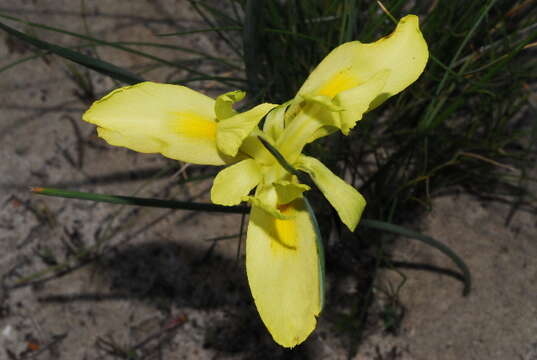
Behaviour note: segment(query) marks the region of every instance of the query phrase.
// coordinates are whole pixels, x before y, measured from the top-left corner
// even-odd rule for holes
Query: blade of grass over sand
[[[235,86],[244,87],[247,79],[236,77],[222,77],[205,75],[207,76],[202,76],[194,77],[172,81],[168,81],[168,83],[179,84],[184,84],[195,81],[212,80],[222,80],[226,82],[234,82]],[[177,47],[173,45],[146,43],[128,42],[112,42],[107,44],[93,44],[95,43],[77,45],[72,47],[67,47],[68,50],[90,48],[97,48],[100,46],[110,46],[110,44],[125,45],[140,45],[144,46],[168,48],[173,49]],[[0,73],[15,67],[20,64],[51,54],[51,51],[43,51],[42,53],[33,55],[18,59],[0,68]],[[224,64],[237,70],[240,70],[239,66],[232,63],[224,59],[220,59]],[[157,61],[155,64],[145,71],[139,69],[139,73],[142,73],[153,70],[156,66],[163,66],[167,65]],[[195,59],[193,61],[207,60],[200,52],[201,58]],[[217,58],[212,57],[208,59],[216,60]],[[79,52],[77,52],[83,56],[87,56]],[[189,50],[184,47],[184,51]],[[100,61],[102,60],[98,59],[96,60]]]
[[[86,192],[71,191],[59,189],[38,187],[33,187],[29,190],[35,194],[56,197],[70,198],[115,204],[165,208],[172,209],[211,212],[233,213],[242,214],[248,212],[250,208],[243,206],[224,206],[206,203],[165,200],[150,198],[145,198],[126,196],[98,194],[94,193]]]
[[[96,239],[96,243],[89,247],[81,249],[73,254],[73,258],[69,258],[61,264],[55,265],[21,278],[17,281],[15,287],[25,285],[30,282],[46,280],[45,276],[49,275],[49,278],[54,278],[49,274],[54,274],[63,273],[74,270],[89,262],[89,260],[96,259],[102,253],[104,245],[115,236],[128,229],[134,224],[121,220],[116,228],[112,225],[119,217],[126,208],[123,207],[130,204],[119,204],[102,225],[102,230],[95,234]],[[150,178],[136,188],[131,197],[138,193],[151,183],[151,181],[162,176],[170,171],[173,168],[169,166],[161,169]],[[206,179],[210,177],[214,177],[217,173],[209,174],[185,178],[178,181],[176,185],[181,185],[192,182]]]
[[[211,15],[214,18],[218,18],[226,22],[234,25],[238,25],[240,24],[238,19],[235,19],[225,12],[221,10],[214,6],[212,6],[203,1],[197,0],[189,0],[189,3],[194,7],[198,9],[202,8],[206,10],[206,14],[202,12],[204,16],[204,19],[211,19],[207,16]]]
[[[288,30],[284,29],[264,28],[263,31],[268,32],[279,34],[287,35],[304,39],[306,39],[317,42],[321,42],[325,41],[322,38],[318,37],[309,36],[309,35]],[[221,28],[221,30],[226,30],[228,31],[233,30],[240,31],[244,31],[243,27],[231,27],[229,28]],[[181,35],[184,33],[179,33],[175,34],[171,33],[173,34],[165,34],[160,36],[163,36]],[[207,31],[199,31],[201,32],[205,32],[210,30],[205,30]]]
[[[185,70],[195,75],[206,76],[212,79],[231,86],[235,85],[226,78],[215,77],[205,73],[183,65],[178,62],[167,60],[148,53],[125,46],[120,43],[109,42],[81,34],[37,23],[27,21],[0,13],[0,17],[10,20],[25,24],[32,27],[64,34],[74,37],[92,42],[93,45],[108,46],[127,52],[173,67]],[[48,45],[43,44],[48,44],[53,47],[65,49],[63,47],[45,42],[34,37],[21,33],[14,29],[9,28],[24,36],[23,40],[39,47]],[[71,60],[76,61],[68,57],[71,51],[61,52],[54,52],[58,55],[63,56]],[[87,55],[79,54],[75,56],[75,60],[81,56],[83,61]],[[42,47],[47,50],[53,51],[52,48]],[[115,67],[126,73],[129,71]],[[133,75],[134,78],[141,78],[136,75]],[[7,25],[2,24],[3,26],[8,27]],[[181,49],[181,51],[186,51],[185,49]],[[85,65],[91,68],[91,66]]]
[[[242,31],[243,29],[242,27],[238,26],[230,26],[226,27],[222,27],[212,28],[184,31],[169,33],[159,34],[155,34],[160,37],[164,37],[181,36],[201,33],[214,32],[221,31],[219,32],[226,31]]]
[[[243,41],[243,61],[245,65],[249,88],[250,92],[257,93],[258,91],[260,78],[258,78],[259,72],[258,67],[263,65],[259,63],[257,54],[259,46],[264,46],[258,42],[259,35],[262,25],[262,12],[258,11],[263,7],[264,0],[246,0],[245,14],[244,27],[242,35]]]
[[[223,22],[227,25],[236,26],[241,25],[238,20],[232,18],[223,12],[206,4],[203,2],[191,0],[188,0],[194,9],[207,24],[209,26],[214,29],[219,38],[224,41],[235,54],[237,57],[242,58],[242,52],[239,48],[222,30],[217,30],[221,27],[214,24],[215,21]]]
[[[202,59],[209,60],[216,62],[229,67],[236,70],[242,70],[241,66],[227,59],[213,56],[204,52],[176,45],[164,44],[159,43],[143,42],[125,41],[123,42],[109,42],[102,45],[117,45],[121,46],[126,45],[137,46],[141,46],[170,49],[192,54],[201,55]],[[244,81],[244,79],[240,79]]]
[[[361,220],[359,225],[387,232],[417,240],[437,249],[450,258],[459,268],[463,274],[464,282],[463,295],[467,296],[471,289],[471,274],[468,267],[462,259],[452,250],[447,246],[431,237],[400,226],[377,220],[365,219]]]
[[[0,73],[14,67],[25,62],[40,58],[41,57],[47,55],[51,53],[50,51],[44,51],[44,52],[21,58],[18,59],[2,67],[0,67]]]
[[[40,40],[34,37],[29,36],[10,27],[0,22],[0,29],[2,29],[11,35],[16,37],[39,48],[50,52],[87,67],[117,80],[130,84],[138,83],[144,81],[143,78],[128,71],[112,64],[83,54],[51,43]]]

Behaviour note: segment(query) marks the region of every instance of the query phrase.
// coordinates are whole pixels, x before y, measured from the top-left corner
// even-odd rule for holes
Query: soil
[[[520,210],[510,217],[510,204],[484,202],[464,193],[436,197],[432,209],[416,227],[451,247],[469,265],[474,281],[469,296],[463,296],[461,282],[451,275],[458,270],[442,253],[413,240],[400,239],[392,249],[393,257],[402,262],[427,265],[385,270],[377,278],[365,332],[342,334],[327,316],[320,316],[318,328],[304,344],[290,351],[275,345],[257,315],[247,287],[242,248],[238,248],[242,216],[130,207],[32,195],[29,186],[45,186],[102,193],[184,200],[208,201],[211,180],[183,181],[214,173],[215,169],[182,165],[157,155],[146,155],[108,146],[96,136],[94,127],[81,121],[81,115],[92,101],[117,86],[112,80],[49,54],[2,71],[0,142],[0,359],[348,359],[349,336],[363,339],[353,359],[449,360],[454,359],[537,360],[537,220],[534,215]],[[205,27],[187,0],[113,1],[84,2],[59,0],[13,1],[0,0],[0,12],[109,41],[171,42],[155,35]],[[200,33],[172,38],[174,44],[222,56],[232,55],[214,34]],[[140,70],[152,61],[100,45],[83,51],[123,67]],[[200,61],[197,55],[158,48],[137,47],[163,58],[172,59],[215,75],[226,76],[217,65]],[[2,32],[0,36],[0,67],[34,54],[33,49]],[[68,46],[84,44],[83,40],[10,22],[10,26],[39,35],[41,39]],[[184,73],[167,67],[150,70],[143,75],[149,80],[164,82],[179,78]],[[386,332],[385,316],[388,308],[405,314],[396,332]],[[195,82],[190,85],[212,96],[226,90],[216,84]],[[351,280],[346,288],[350,295],[360,296]],[[90,79],[92,86],[84,91],[78,78]],[[98,249],[99,257],[90,256],[84,249]],[[336,306],[338,299],[328,297],[327,307]],[[398,293],[394,290],[405,276],[406,281]],[[432,268],[448,271],[428,271]]]

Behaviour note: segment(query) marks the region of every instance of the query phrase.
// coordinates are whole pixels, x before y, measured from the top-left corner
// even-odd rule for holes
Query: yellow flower
[[[230,165],[215,176],[210,198],[216,204],[235,205],[248,200],[251,206],[246,248],[246,266],[249,285],[260,316],[276,342],[286,347],[292,347],[304,341],[314,329],[323,304],[324,269],[321,244],[314,216],[302,193],[310,188],[300,183],[295,173],[287,165],[307,173],[338,213],[343,223],[353,232],[358,223],[366,202],[357,190],[335,175],[317,159],[302,154],[303,147],[309,142],[338,130],[347,135],[365,112],[371,110],[415,81],[423,70],[428,58],[427,46],[420,32],[417,17],[410,14],[402,19],[393,33],[373,43],[350,42],[337,47],[317,66],[292,100],[280,106],[265,103],[239,114],[231,107],[245,95],[239,91],[223,94],[215,100],[185,87],[147,82],[118,89],[93,104],[83,116],[84,120],[97,125],[99,135],[112,145],[123,146],[143,153],[160,153],[170,158],[198,164]],[[257,126],[264,116],[265,120],[262,130]]]

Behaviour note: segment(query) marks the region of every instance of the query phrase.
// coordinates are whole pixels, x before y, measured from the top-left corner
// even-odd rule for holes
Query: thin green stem
[[[149,207],[153,207],[174,209],[198,211],[230,213],[243,214],[248,212],[249,208],[245,206],[225,206],[206,203],[189,202],[170,200],[165,200],[150,198],[144,198],[127,196],[99,194],[87,192],[70,191],[59,189],[38,187],[34,187],[30,190],[36,194],[57,197],[69,198],[117,204]]]
[[[392,233],[420,241],[439,250],[451,259],[459,268],[463,274],[464,282],[463,295],[467,296],[471,289],[471,274],[469,268],[457,254],[447,246],[429,236],[425,235],[419,233],[403,227],[385,222],[376,220],[362,219],[359,224],[360,225],[371,228]]]

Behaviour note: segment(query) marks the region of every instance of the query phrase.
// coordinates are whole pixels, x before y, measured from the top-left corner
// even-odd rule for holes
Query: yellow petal
[[[259,198],[255,196],[246,196],[241,199],[250,203],[252,208],[256,208],[260,210],[265,212],[267,215],[280,220],[288,220],[294,217],[291,215],[285,214],[278,209],[265,202]]]
[[[300,96],[307,102],[318,104],[319,105],[326,110],[332,112],[339,112],[345,110],[340,106],[331,100],[333,98],[325,95],[310,95],[305,94]]]
[[[215,101],[215,108],[214,108],[217,120],[221,120],[226,119],[238,113],[233,109],[233,103],[240,101],[245,97],[246,93],[243,91],[238,90],[223,94],[217,97]]]
[[[276,104],[263,103],[245,112],[237,114],[231,117],[217,123],[216,138],[218,149],[228,156],[234,157],[237,153],[243,141],[257,126],[260,120],[273,108],[277,106]]]
[[[264,134],[260,131],[256,129],[246,138],[244,140],[240,148],[240,153],[246,154],[250,157],[255,159],[260,164],[268,165],[274,162],[274,158],[260,141],[258,137]]]
[[[321,128],[326,125],[327,120],[322,114],[333,114],[325,110],[318,104],[306,104],[296,115],[286,126],[275,144],[276,148],[286,160],[288,163],[293,164],[301,153],[303,148],[316,132]]]
[[[279,136],[283,131],[285,126],[284,124],[286,111],[289,106],[295,100],[290,100],[285,103],[278,106],[271,111],[267,114],[263,128],[263,132],[265,133],[265,136],[269,137],[272,141],[276,141]]]
[[[294,218],[290,220],[276,219],[254,205],[250,217],[246,247],[246,266],[249,285],[258,311],[262,320],[276,342],[285,347],[293,347],[304,341],[315,328],[317,316],[321,310],[321,299],[319,259],[316,244],[316,235],[311,218],[305,207],[303,199],[297,199],[282,210],[287,213],[294,213]]]
[[[215,178],[213,184],[211,191],[211,199],[212,203],[230,206],[238,204],[242,201],[242,198],[248,194],[261,180],[262,176],[260,169],[254,159],[246,159],[228,167],[219,172]]]
[[[298,183],[298,180],[293,181],[289,181],[281,180],[273,184],[276,190],[278,198],[278,203],[282,203],[284,204],[289,203],[294,200],[302,196],[303,192],[308,190],[311,188],[304,184]]]
[[[315,158],[301,155],[295,165],[300,169],[308,173],[330,203],[336,210],[343,223],[352,231],[356,228],[366,204],[366,202],[362,195],[353,187],[330,171],[325,165]]]
[[[328,125],[319,128],[308,138],[307,142],[309,143],[314,141],[322,137],[327,136],[337,131],[339,129],[338,128],[332,125]]]
[[[404,89],[417,79],[422,72],[428,59],[428,52],[427,45],[420,31],[418,16],[408,15],[401,19],[393,33],[373,43],[364,44],[358,41],[350,42],[341,45],[328,54],[310,75],[297,94],[323,95],[331,97],[364,83],[373,76],[383,70],[389,70],[390,74],[381,93],[375,94],[376,98],[371,105],[370,109],[379,105],[389,97],[398,93]]]
[[[98,126],[98,134],[112,145],[127,147],[133,150],[146,153],[160,153],[169,158],[198,164],[219,165],[230,163],[233,159],[220,153],[216,146],[216,126],[214,110],[214,100],[202,94],[182,86],[145,82],[138,84],[117,89],[94,103],[83,115],[83,119]]]
[[[348,135],[350,130],[354,127],[357,121],[361,120],[363,115],[368,109],[373,100],[382,92],[390,73],[390,70],[384,70],[376,74],[370,79],[361,85],[339,93],[335,96],[334,101],[340,107],[345,110],[339,112],[333,115],[339,117],[340,128],[343,134]]]
[[[288,212],[286,213],[282,211],[278,206],[278,194],[275,187],[271,184],[265,184],[261,183],[257,188],[254,196],[246,196],[241,200],[250,202],[252,208],[255,207],[265,212],[268,216],[282,220],[286,220],[290,219],[294,216],[293,213]]]
[[[305,109],[314,106],[317,110],[316,117],[322,121],[325,125],[314,132],[308,141],[314,140],[324,135],[329,134],[334,127],[339,129],[346,135],[362,117],[369,107],[371,102],[380,94],[391,71],[385,70],[376,74],[364,83],[347,90],[340,92],[333,98],[323,95],[303,95],[302,97],[306,103]]]
[[[104,128],[100,127],[97,127],[97,132],[98,136],[105,140],[108,144],[115,146],[120,146],[125,147],[138,152],[145,153],[151,153],[158,152],[154,149],[159,149],[164,146],[162,142],[158,139],[149,137],[142,135],[133,135],[125,136],[119,132]]]
[[[362,119],[363,115],[368,109],[371,103],[383,89],[390,72],[389,70],[384,70],[376,74],[364,83],[347,90],[342,91],[332,98],[324,95],[303,95],[299,96],[304,100],[302,107],[302,113],[312,113],[311,117],[319,121],[321,126],[314,130],[307,139],[307,142],[311,142],[319,138],[330,134],[339,128],[343,134],[348,135],[350,130],[355,126],[356,122]],[[307,128],[303,126],[298,127],[302,130]],[[299,121],[299,117],[293,121]],[[286,142],[290,142],[287,140],[281,140]],[[296,135],[292,136],[296,139]]]

